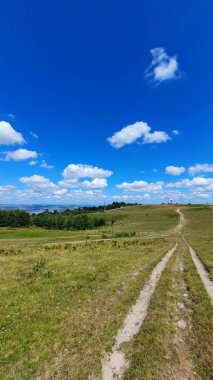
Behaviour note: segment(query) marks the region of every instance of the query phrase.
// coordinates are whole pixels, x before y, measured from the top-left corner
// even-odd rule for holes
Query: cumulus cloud
[[[166,132],[161,131],[157,131],[151,132],[151,127],[146,123],[142,121],[138,122],[136,122],[121,129],[120,131],[116,132],[110,137],[107,140],[110,144],[112,146],[115,148],[120,148],[124,146],[125,145],[134,143],[134,142],[140,138],[142,138],[142,142],[143,144],[152,143],[158,143],[165,142],[170,139],[170,138]]]
[[[57,195],[58,196],[66,194],[68,190],[63,188],[64,189],[60,189],[53,191],[53,195]]]
[[[89,180],[84,181],[80,184],[83,188],[92,189],[103,189],[107,187],[107,180],[104,178],[96,178],[91,181],[87,181]]]
[[[105,178],[109,177],[114,173],[111,171],[102,169],[102,168],[95,167],[91,165],[81,164],[70,164],[64,169],[62,174],[65,179],[67,180],[71,179],[88,178]]]
[[[137,195],[128,195],[124,194],[126,195],[118,195],[112,196],[112,200],[115,201],[122,202],[141,202],[145,200],[149,200],[151,196],[149,195],[151,194]]]
[[[38,155],[36,151],[32,151],[25,149],[19,149],[15,151],[10,151],[4,152],[5,156],[3,159],[5,161],[12,161],[10,160],[17,161],[21,161],[33,158],[37,158]]]
[[[200,164],[198,163],[194,166],[189,167],[188,171],[190,175],[194,175],[198,173],[208,173],[213,172],[213,164]]]
[[[153,58],[151,63],[145,72],[145,78],[155,82],[160,83],[166,80],[176,79],[180,77],[180,73],[178,67],[177,57],[175,56],[170,56],[166,53],[164,48],[162,47],[158,47],[160,48],[154,48],[150,50],[150,52]]]
[[[139,181],[135,181],[131,183],[124,182],[115,186],[119,189],[121,189],[126,192],[136,192],[157,193],[162,191],[164,183],[160,181],[159,181],[155,183],[149,183],[145,181],[141,180]]]
[[[170,138],[166,132],[162,131],[156,131],[152,133],[145,134],[143,140],[143,144],[154,143],[160,143],[168,141]]]
[[[87,201],[93,201],[97,202],[105,198],[105,196],[101,190],[95,190],[97,189],[83,191],[82,189],[77,189],[79,190],[73,190],[69,195],[71,199],[77,199],[81,201],[82,203],[82,200]]]
[[[184,167],[168,166],[165,169],[165,173],[168,174],[172,175],[177,176],[183,173],[184,171],[185,173],[185,169]]]
[[[57,186],[47,178],[39,175],[32,175],[34,176],[27,177],[23,177],[19,179],[21,183],[25,184],[28,187],[34,190],[34,191],[38,191],[53,190],[57,189]]]
[[[15,186],[13,185],[3,185],[5,186],[0,186],[0,193],[8,192],[9,191],[15,189]]]
[[[20,145],[26,143],[21,133],[17,132],[10,124],[10,123],[4,121],[0,121],[0,145],[13,145],[18,144]]]
[[[43,168],[49,169],[53,169],[55,167],[52,165],[48,165],[45,160],[42,160],[41,163],[40,167]]]
[[[74,178],[76,179],[71,179],[63,180],[58,182],[58,185],[62,187],[73,188],[79,187],[78,186],[79,184],[78,179]]]
[[[165,186],[172,188],[187,188],[200,186],[201,187],[207,187],[213,184],[213,178],[196,177],[191,180],[187,178],[188,179],[183,179],[183,180],[172,183],[169,183]]]
[[[59,181],[58,185],[62,187],[73,188],[95,189],[103,189],[107,187],[107,180],[104,178],[95,178],[91,181],[87,180],[80,182],[79,183],[78,179],[70,179],[62,181]]]

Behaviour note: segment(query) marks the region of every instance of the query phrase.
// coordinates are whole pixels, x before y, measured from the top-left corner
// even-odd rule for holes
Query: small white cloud
[[[184,167],[168,166],[165,169],[165,173],[168,174],[175,176],[177,176],[185,172],[185,168]]]
[[[173,130],[172,133],[177,136],[181,134],[182,133],[178,130]]]
[[[53,169],[55,167],[52,165],[48,165],[45,160],[42,160],[41,163],[40,167],[43,168],[49,169]]]
[[[20,144],[25,144],[26,142],[23,137],[21,133],[17,132],[10,124],[10,123],[4,121],[0,121],[0,145],[13,145],[17,144],[22,145]]]
[[[153,58],[151,63],[150,65],[145,72],[145,78],[158,83],[168,80],[180,78],[180,73],[178,67],[177,57],[175,56],[170,56],[166,53],[164,48],[162,47],[158,47],[160,48],[155,48],[150,50],[151,54]]]
[[[142,121],[138,122],[136,122],[121,129],[120,131],[116,132],[110,137],[107,140],[110,144],[112,146],[115,148],[120,148],[124,146],[125,145],[134,143],[134,142],[140,138],[142,138],[142,142],[143,144],[154,143],[158,143],[165,142],[170,139],[170,138],[166,132],[161,131],[157,131],[151,132],[151,127],[146,123]]]
[[[188,171],[190,175],[194,175],[198,173],[208,173],[213,172],[213,164],[199,164],[199,163],[194,166],[189,167]]]
[[[160,143],[168,141],[170,138],[166,132],[162,131],[155,131],[155,132],[144,135],[143,144],[158,143]]]
[[[30,130],[30,134],[33,138],[38,139],[38,135],[35,133],[31,131]]]
[[[95,167],[91,165],[81,164],[70,164],[64,169],[62,174],[65,179],[69,179],[86,178],[105,178],[109,177],[114,173],[111,171],[102,169],[102,168]]]
[[[155,168],[154,168],[151,170],[155,173],[157,173],[158,170]]]
[[[15,151],[9,151],[5,152],[5,157],[2,159],[5,161],[12,161],[10,160],[17,161],[21,161],[26,160],[32,158],[37,158],[38,155],[36,151],[32,151],[25,149],[19,149]]]
[[[29,163],[28,161],[28,165],[33,166],[37,164],[37,161],[33,160],[32,159]]]

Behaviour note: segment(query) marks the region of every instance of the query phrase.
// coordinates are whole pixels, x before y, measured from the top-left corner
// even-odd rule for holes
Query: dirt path
[[[125,358],[124,352],[121,350],[121,346],[123,343],[131,341],[138,333],[143,322],[146,316],[150,300],[155,290],[156,286],[167,263],[170,258],[176,249],[177,242],[174,247],[170,250],[167,253],[163,258],[157,265],[152,272],[148,283],[144,287],[141,292],[134,306],[130,310],[125,319],[123,327],[119,330],[116,337],[116,341],[111,354],[105,356],[102,361],[102,380],[122,379],[125,372],[129,365],[129,362]]]
[[[164,270],[169,259],[170,259],[177,247],[177,241],[175,245],[171,250],[170,249],[167,253],[154,269],[151,274],[148,283],[144,287],[140,293],[138,298],[136,302],[129,311],[126,317],[122,328],[118,332],[115,340],[115,344],[110,354],[105,354],[102,360],[102,380],[122,379],[125,372],[129,366],[130,363],[126,360],[125,355],[121,348],[122,344],[130,341],[138,334],[140,329],[147,314],[147,310],[152,296],[154,292],[158,282]],[[180,219],[179,224],[175,231],[180,234],[184,224],[184,218],[182,214],[178,208],[176,212],[180,215]]]
[[[138,334],[140,329],[147,314],[147,310],[152,296],[155,290],[157,284],[165,268],[167,263],[173,254],[177,247],[177,241],[175,246],[169,251],[157,265],[152,272],[150,276],[149,281],[142,290],[136,302],[129,311],[126,317],[122,328],[118,332],[115,340],[115,344],[110,354],[105,354],[102,360],[102,380],[111,380],[116,379],[121,380],[123,377],[130,364],[128,360],[125,357],[124,351],[122,349],[122,344],[130,341]],[[213,300],[213,287],[202,264],[198,258],[195,252],[185,239],[183,236],[184,241],[187,245],[189,249],[198,272],[202,280],[211,299]],[[182,235],[182,231],[185,221],[183,213],[178,209],[176,210],[180,217],[179,225],[177,226],[176,231],[177,235]]]

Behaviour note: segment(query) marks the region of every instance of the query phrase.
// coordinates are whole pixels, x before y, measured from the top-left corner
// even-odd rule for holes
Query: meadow
[[[138,335],[130,342],[124,345],[125,354],[130,363],[124,377],[126,379],[189,379],[211,379],[213,371],[211,366],[213,333],[212,306],[180,234],[176,230],[179,219],[175,206],[135,206],[106,211],[107,216],[115,215],[119,216],[114,224],[91,231],[53,231],[31,228],[8,230],[3,227],[0,231],[0,264],[1,279],[0,308],[0,380],[49,379],[72,380],[101,379],[101,364],[104,353],[111,351],[117,332],[122,325],[129,310],[136,301],[141,290],[149,279],[152,271],[178,239],[178,248],[169,261],[159,281],[148,308],[147,315]],[[181,208],[187,220],[183,233],[207,267],[211,270],[211,254],[210,245],[206,245],[206,236],[210,235],[211,207],[205,212],[205,221],[193,216],[200,210],[194,211],[188,205]],[[196,245],[195,235],[202,233],[203,245]],[[122,232],[129,233],[127,237],[114,238],[116,233],[122,236]],[[205,226],[206,218],[210,222]],[[103,233],[108,238],[102,239]],[[129,234],[135,232],[134,237]]]

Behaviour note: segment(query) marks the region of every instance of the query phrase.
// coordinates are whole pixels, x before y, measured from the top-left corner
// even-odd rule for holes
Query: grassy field
[[[0,295],[0,380],[47,380],[51,379],[70,380],[91,380],[101,378],[101,361],[104,352],[110,352],[114,343],[116,334],[130,308],[135,302],[140,292],[156,265],[174,244],[176,239],[175,228],[178,223],[178,216],[174,206],[136,206],[108,212],[107,215],[121,215],[113,226],[98,230],[77,232],[53,231],[29,229],[11,231],[1,230],[0,259],[1,288]],[[212,380],[212,350],[213,332],[212,308],[208,297],[181,236],[178,236],[178,249],[168,263],[149,305],[147,316],[138,336],[130,343],[124,345],[126,355],[130,360],[130,366],[124,378],[130,380],[169,379],[177,380],[194,379]],[[184,234],[205,263],[210,268],[211,259],[210,246],[205,242],[210,233],[211,213],[213,209],[191,211],[193,207],[182,207],[187,222],[184,228]],[[135,237],[97,241],[104,234],[110,238],[116,233],[136,231]],[[196,238],[197,234],[202,234],[201,242]],[[80,245],[72,241],[85,240]]]
[[[0,240],[5,239],[21,239],[25,240],[40,239],[46,241],[72,241],[85,240],[89,238],[94,239],[101,239],[103,234],[110,238],[114,233],[125,232],[132,232],[134,231],[138,234],[145,234],[149,232],[162,232],[174,228],[177,223],[178,217],[173,206],[134,206],[132,207],[127,207],[115,210],[105,211],[105,213],[97,214],[96,215],[106,216],[109,221],[113,216],[117,217],[115,224],[111,226],[110,221],[108,226],[92,230],[82,231],[71,231],[47,230],[40,228],[33,227],[27,228],[0,228]]]
[[[66,245],[58,244],[51,246],[27,246],[21,249],[15,249],[7,255],[1,254],[1,263],[0,324],[1,360],[0,379],[18,379],[23,380],[40,376],[44,379],[45,373],[50,373],[51,377],[55,371],[59,379],[86,379],[90,373],[100,372],[100,362],[102,350],[111,347],[114,335],[130,306],[135,299],[139,290],[147,279],[151,270],[171,246],[174,239],[160,239],[136,240],[130,241],[92,242],[81,245]],[[133,275],[137,269],[141,273],[137,276]]]
[[[189,242],[196,251],[197,254],[210,274],[213,281],[213,254],[212,250],[213,244],[213,206],[203,205],[205,206],[190,206],[182,208],[187,222],[184,229],[185,236]]]

